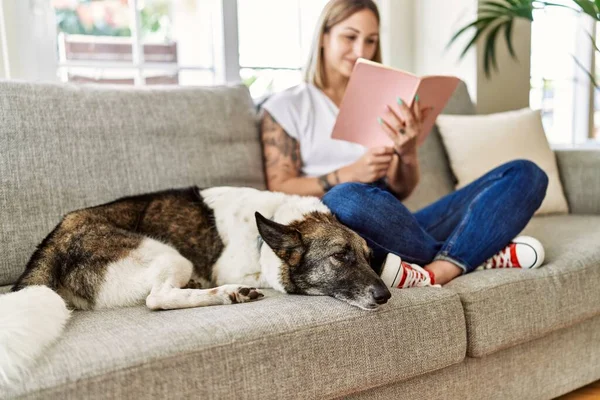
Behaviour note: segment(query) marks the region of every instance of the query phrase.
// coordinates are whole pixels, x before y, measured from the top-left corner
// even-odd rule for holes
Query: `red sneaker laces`
[[[409,263],[402,262],[404,273],[397,287],[401,288],[406,287],[411,287],[416,286],[417,283],[428,280],[425,274],[429,273],[431,285],[435,285],[435,281],[434,274],[430,271],[422,272],[413,268]]]
[[[486,264],[487,268],[521,268],[516,253],[516,244],[512,243],[498,253],[490,258]]]

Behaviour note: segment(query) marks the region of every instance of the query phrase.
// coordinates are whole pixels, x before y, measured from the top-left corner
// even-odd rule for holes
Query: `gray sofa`
[[[343,398],[364,399],[549,399],[600,379],[600,151],[556,151],[557,159],[572,214],[536,217],[525,230],[546,245],[547,264],[536,271],[505,270],[481,271],[458,278],[441,289],[392,290],[392,299],[379,312],[365,312],[331,298],[282,295],[268,289],[266,299],[253,303],[159,312],[140,307],[91,312],[75,312],[62,338],[38,359],[27,379],[13,387],[0,387],[0,397],[84,399],[116,398],[287,399]],[[265,188],[255,107],[245,87],[185,88],[124,88],[0,82],[0,284],[4,292],[20,274],[35,246],[66,212],[132,194],[195,184],[200,186],[231,185]],[[453,190],[453,179],[438,132],[433,132],[421,150],[423,181],[406,205],[416,210]],[[445,110],[449,113],[472,114],[474,109],[463,84]]]

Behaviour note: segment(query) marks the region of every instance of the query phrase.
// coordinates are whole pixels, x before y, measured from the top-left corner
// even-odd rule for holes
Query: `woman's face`
[[[324,60],[328,70],[333,70],[345,77],[350,77],[353,68],[356,61],[359,57],[365,58],[371,60],[375,55],[379,38],[379,24],[375,15],[371,10],[364,9],[355,13],[346,19],[332,27],[329,32],[325,33],[323,37]]]

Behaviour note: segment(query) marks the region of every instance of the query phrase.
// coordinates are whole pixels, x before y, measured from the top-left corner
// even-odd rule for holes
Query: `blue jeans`
[[[363,237],[374,252],[372,266],[378,273],[388,253],[394,253],[406,261],[424,266],[435,260],[451,261],[462,269],[464,274],[472,271],[503,248],[523,230],[544,199],[548,183],[548,177],[535,163],[525,160],[515,160],[499,166],[473,182],[413,214],[389,191],[377,184],[346,183],[334,187],[323,197],[323,201],[340,221]]]

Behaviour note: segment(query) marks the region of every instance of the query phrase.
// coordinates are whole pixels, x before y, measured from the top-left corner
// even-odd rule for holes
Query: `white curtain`
[[[56,29],[54,13],[49,0],[0,0],[2,4],[1,34],[0,39],[4,39],[0,44],[2,48],[3,69],[8,69],[4,76],[13,79],[19,79],[45,81],[57,81],[56,46]]]

